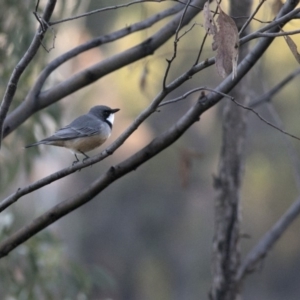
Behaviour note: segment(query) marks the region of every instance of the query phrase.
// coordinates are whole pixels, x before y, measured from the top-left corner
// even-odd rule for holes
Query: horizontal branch
[[[80,18],[89,16],[94,14],[99,13],[106,11],[119,9],[121,8],[125,8],[135,4],[140,4],[148,2],[153,3],[157,3],[166,2],[169,0],[137,0],[135,1],[130,2],[123,4],[110,6],[98,9],[85,13],[75,16],[56,21],[51,22],[50,25],[56,25],[65,22],[75,20]],[[193,5],[189,5],[189,6],[194,8],[201,9],[201,7]],[[181,4],[185,4],[185,2],[183,1],[174,0],[177,2]],[[171,0],[170,0],[169,1],[175,2]]]
[[[56,25],[61,23],[70,21],[85,17],[98,13],[107,11],[112,10],[120,9],[121,8],[125,8],[135,4],[139,4],[147,2],[151,2],[158,3],[166,1],[164,0],[137,0],[135,1],[130,2],[123,4],[110,6],[98,9],[88,12],[75,16],[67,18],[60,20],[54,21],[50,23],[51,26]]]
[[[268,33],[258,32],[255,34],[253,35],[256,37],[277,37],[291,35],[299,34],[300,32],[300,30],[294,30],[292,31],[283,32],[273,33]]]

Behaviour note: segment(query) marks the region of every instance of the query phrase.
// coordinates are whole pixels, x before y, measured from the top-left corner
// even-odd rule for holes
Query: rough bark
[[[236,275],[240,262],[240,245],[239,241],[240,231],[240,194],[244,170],[245,154],[245,141],[246,131],[247,111],[242,109],[232,102],[228,100],[224,106],[223,117],[223,136],[218,173],[215,179],[214,186],[216,192],[215,203],[215,229],[213,245],[212,267],[213,279],[210,297],[213,300],[232,300],[237,299],[240,290],[236,284]],[[235,17],[238,16],[249,16],[251,12],[252,0],[243,1],[231,0],[230,5],[230,15]],[[247,104],[247,90],[248,88],[247,79],[244,78],[234,89],[231,94],[236,100],[243,104]],[[243,46],[240,51],[240,58],[242,59],[248,54],[248,46]],[[240,29],[245,21],[244,19],[236,19],[237,28]],[[246,29],[243,34],[248,34]]]

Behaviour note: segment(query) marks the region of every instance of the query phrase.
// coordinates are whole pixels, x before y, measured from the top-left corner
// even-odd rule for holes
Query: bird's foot
[[[83,152],[80,151],[81,154],[85,156],[85,157],[82,161],[83,163],[88,159],[90,158],[88,155]]]
[[[79,160],[75,160],[77,161],[73,161],[72,166],[77,165],[75,164],[79,163]]]
[[[74,154],[76,159],[77,160],[73,161],[72,166],[73,166],[79,162],[80,162],[76,154]]]

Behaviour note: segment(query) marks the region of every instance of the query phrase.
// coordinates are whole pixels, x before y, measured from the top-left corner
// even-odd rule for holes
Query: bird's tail
[[[31,144],[25,146],[24,148],[28,148],[42,144],[44,143],[41,141],[39,142],[38,142]]]

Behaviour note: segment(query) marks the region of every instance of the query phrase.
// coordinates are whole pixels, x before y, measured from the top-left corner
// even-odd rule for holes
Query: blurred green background
[[[206,299],[211,283],[211,248],[213,236],[214,212],[213,176],[216,172],[221,142],[221,114],[223,102],[208,112],[175,144],[132,173],[114,183],[88,204],[60,220],[15,250],[0,262],[0,299],[162,299],[183,300]],[[122,133],[141,110],[145,108],[160,90],[166,65],[165,59],[172,57],[173,39],[152,55],[109,75],[36,114],[5,139],[0,155],[0,194],[2,199],[16,190],[73,163],[73,155],[64,149],[43,146],[24,150],[25,145],[47,136],[93,106],[102,104],[122,109],[116,116],[113,133],[106,146]],[[248,128],[246,172],[243,187],[242,231],[250,237],[243,240],[243,255],[250,250],[296,198],[299,192],[295,183],[293,168],[283,135],[250,114]],[[113,156],[98,164],[60,180],[24,197],[0,215],[0,235],[2,239],[51,207],[82,190],[110,167],[133,154],[158,134],[169,128],[196,100],[199,95],[194,95],[182,102],[164,107],[145,122]],[[48,54],[41,48],[20,82],[12,109],[22,101],[44,66],[62,53],[97,36],[107,34],[144,19],[175,4],[171,2],[140,4],[87,17],[55,26],[56,35],[55,48]],[[261,266],[261,270],[249,277],[244,286],[243,299],[299,300],[300,246],[298,219],[288,230]],[[37,24],[31,12],[35,9],[35,1],[11,1],[2,2],[0,14],[0,90],[2,96],[12,70],[29,45]],[[278,38],[247,77],[251,83],[249,94],[252,100],[264,93],[298,67],[283,38]],[[138,44],[161,28],[170,18],[144,31],[133,34],[121,40],[86,52],[57,69],[48,80],[44,89],[51,87],[73,74],[114,54]],[[288,132],[300,137],[299,79],[297,78],[274,97],[272,102]],[[172,80],[193,64],[204,34],[202,13],[193,20],[198,24],[179,43],[178,54],[168,79]],[[58,1],[53,20],[124,2],[125,1]],[[203,86],[214,88],[221,80],[213,66],[195,76],[170,95],[170,100],[196,87]],[[272,20],[272,0],[263,6],[257,17],[264,20]],[[275,122],[267,106],[263,105],[256,109],[269,121]],[[210,39],[203,52],[202,59],[213,56]],[[300,23],[293,20],[286,30],[296,30]],[[291,140],[298,156],[300,149],[299,141]],[[53,37],[50,31],[45,44],[51,47]],[[293,36],[293,40],[299,44],[299,36]],[[252,28],[258,28],[259,23],[253,23]],[[104,150],[103,146],[91,154]]]

